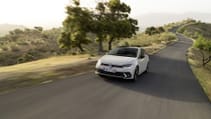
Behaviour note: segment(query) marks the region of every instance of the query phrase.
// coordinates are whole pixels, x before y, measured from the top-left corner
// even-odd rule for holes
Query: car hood
[[[110,55],[106,55],[101,58],[100,59],[101,63],[111,64],[116,65],[122,65],[129,64],[133,63],[136,59],[137,58],[128,57],[118,56]]]

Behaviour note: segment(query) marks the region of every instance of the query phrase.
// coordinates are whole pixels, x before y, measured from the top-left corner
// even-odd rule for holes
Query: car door
[[[144,72],[146,69],[147,64],[147,60],[144,49],[140,49],[140,52],[138,58],[139,68],[139,72],[140,74]]]

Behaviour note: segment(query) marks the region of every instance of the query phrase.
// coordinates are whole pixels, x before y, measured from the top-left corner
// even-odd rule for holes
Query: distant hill
[[[185,19],[189,18],[202,21],[203,22],[211,23],[211,13],[203,13],[191,12],[189,13],[177,13],[179,14],[175,13],[154,13],[144,14],[136,17],[137,20],[138,18],[140,28],[143,29],[150,26],[162,26],[166,24],[174,22],[181,21]]]
[[[27,28],[21,25],[5,24],[0,24],[0,36],[4,36],[5,35],[10,31],[18,28],[18,29],[22,29]]]

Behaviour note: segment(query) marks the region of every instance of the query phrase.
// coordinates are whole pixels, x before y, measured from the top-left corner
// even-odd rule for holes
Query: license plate
[[[115,73],[117,71],[109,67],[103,67],[102,69],[107,72],[110,72]]]

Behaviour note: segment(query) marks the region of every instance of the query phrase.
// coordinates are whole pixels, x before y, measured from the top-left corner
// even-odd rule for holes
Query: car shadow
[[[192,102],[207,102],[208,100],[203,91],[197,80],[194,76],[191,70],[186,61],[170,59],[156,55],[155,56],[151,56],[151,59],[149,67],[149,72],[145,73],[138,77],[138,79],[135,83],[130,80],[126,80],[114,78],[103,77],[104,81],[111,84],[124,88],[148,95],[164,98],[171,100],[183,101]]]

